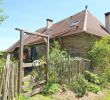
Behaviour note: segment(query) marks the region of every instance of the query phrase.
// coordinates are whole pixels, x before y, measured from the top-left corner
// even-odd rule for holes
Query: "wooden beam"
[[[40,32],[32,32],[21,29],[17,28],[15,28],[15,30],[22,31],[24,31],[24,33],[29,34],[36,35],[44,37],[48,37],[48,35],[39,33]]]
[[[28,67],[32,67],[33,65],[33,63],[23,63],[23,68]]]
[[[19,55],[20,53],[19,58],[19,64],[18,68],[19,66],[18,71],[18,92],[20,95],[21,91],[22,84],[22,80],[23,72],[22,74],[23,70],[23,45],[24,31],[22,29],[20,32],[20,51]]]

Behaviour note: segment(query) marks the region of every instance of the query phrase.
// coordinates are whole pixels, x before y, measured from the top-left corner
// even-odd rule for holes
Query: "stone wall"
[[[88,53],[93,45],[94,43],[95,42],[99,40],[100,38],[90,34],[84,33],[79,33],[75,34],[72,35],[68,36],[67,36],[60,38],[61,46],[64,50],[66,50],[71,57],[80,57],[89,58],[89,53]],[[37,57],[36,58],[38,59],[45,55],[46,51],[46,45],[44,44],[37,44],[35,45],[36,49],[36,53]],[[54,39],[59,41],[59,38]],[[50,44],[54,43],[52,42],[52,40]]]
[[[89,58],[89,54],[88,53],[93,45],[95,41],[99,40],[99,37],[94,36],[90,34],[84,33],[78,33],[73,35],[62,37],[64,38],[61,38],[62,43],[62,47],[66,49],[65,50],[69,53],[69,55],[73,57],[78,57],[76,56],[80,57]]]

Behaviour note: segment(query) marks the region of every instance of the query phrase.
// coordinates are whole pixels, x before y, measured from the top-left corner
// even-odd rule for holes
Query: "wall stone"
[[[88,53],[92,47],[94,43],[95,42],[99,40],[100,38],[96,36],[86,33],[79,33],[75,34],[72,35],[68,36],[67,36],[60,38],[61,47],[68,52],[68,54],[72,57],[80,57],[89,58],[89,53]],[[35,47],[36,45],[37,59],[38,59],[45,55],[46,53],[46,45],[44,44],[36,44]],[[54,39],[59,41],[59,38]],[[50,45],[51,44],[53,43],[51,39]]]
[[[89,58],[89,53],[88,53],[93,45],[94,43],[95,42],[99,40],[99,37],[94,36],[90,34],[84,33],[78,33],[73,35],[62,37],[64,38],[61,38],[62,43],[62,47],[68,52],[70,56],[75,57],[80,57]]]

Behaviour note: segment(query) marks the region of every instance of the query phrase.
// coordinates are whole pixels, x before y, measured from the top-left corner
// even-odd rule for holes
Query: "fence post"
[[[68,64],[69,70],[68,74],[69,78],[69,85],[71,82],[71,72],[70,59],[70,54],[68,57]]]
[[[22,93],[21,92],[22,82],[22,77],[23,73],[22,75],[23,65],[23,45],[24,31],[22,30],[20,30],[20,51],[19,60],[19,64],[18,68],[19,66],[18,73],[18,94]]]

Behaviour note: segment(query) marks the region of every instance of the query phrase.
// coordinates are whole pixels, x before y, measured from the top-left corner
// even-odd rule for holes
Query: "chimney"
[[[49,19],[47,19],[47,29],[49,29],[53,24],[53,20]]]
[[[106,12],[108,13],[105,13],[105,27],[110,34],[110,12]]]

